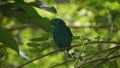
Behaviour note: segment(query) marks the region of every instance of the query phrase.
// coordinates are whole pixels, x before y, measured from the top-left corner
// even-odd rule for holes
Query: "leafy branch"
[[[17,67],[17,68],[21,68],[26,65],[33,62],[34,61],[38,60],[38,59],[41,59],[49,55],[53,54],[58,52],[61,51],[61,49],[55,50],[55,51],[50,52],[46,54],[45,55],[39,56],[27,62],[26,62],[25,63]],[[89,41],[89,42],[84,43],[86,46],[87,44],[97,44],[97,43],[112,43],[112,44],[120,44],[120,41]],[[82,46],[80,44],[77,44],[72,46],[72,49],[74,47]],[[94,60],[94,61],[97,61],[97,60],[103,60],[108,58],[97,59],[97,60]],[[62,49],[62,50],[66,50],[69,49],[69,47],[67,48]],[[93,61],[90,61],[83,64],[86,64],[86,63],[93,62]],[[111,57],[112,60],[114,57],[116,57],[116,56]],[[118,57],[118,56],[117,56]]]
[[[85,65],[86,62],[91,61],[93,60],[89,60],[96,56],[102,53],[112,50],[109,54],[106,55],[106,58],[111,54],[119,49],[120,49],[120,46],[116,46],[116,47],[109,48],[105,50],[97,52],[90,54],[88,54],[81,57],[87,57],[91,56],[91,57],[85,60],[84,61],[81,65],[81,66]],[[53,68],[58,66],[61,65],[62,65],[66,63],[69,63],[74,61],[76,60],[68,60],[68,61],[58,64],[54,65],[49,68]]]
[[[120,49],[120,46],[116,46],[118,47],[114,47],[114,49],[109,53],[105,56],[106,58],[111,55],[111,54],[115,52],[119,49]],[[98,68],[98,66],[103,64],[107,61],[105,60],[103,60],[99,62],[92,68]]]
[[[77,68],[79,68],[84,65],[92,62],[101,61],[101,60],[105,62],[106,62],[112,59],[116,59],[116,58],[120,57],[120,53],[119,55],[116,55],[109,58],[101,58],[89,61],[86,62],[78,66]]]

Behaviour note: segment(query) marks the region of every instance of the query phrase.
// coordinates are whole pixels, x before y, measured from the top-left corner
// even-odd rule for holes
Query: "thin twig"
[[[44,57],[58,52],[61,51],[61,49],[60,50],[57,50],[53,51],[41,56],[35,58],[19,66],[16,68],[21,68],[26,65],[36,60],[40,59]],[[88,41],[90,42],[86,42],[84,45],[90,44],[103,43],[107,43],[120,44],[120,42],[118,41]],[[77,44],[73,46],[72,47],[73,48],[74,47],[82,46],[79,44]],[[67,47],[69,48],[65,48],[63,49],[62,50],[67,50],[67,49],[71,48],[71,47]]]
[[[89,61],[86,62],[82,64],[81,64],[76,68],[79,68],[84,65],[90,63],[98,61],[103,60],[107,61],[113,59],[120,57],[120,53],[119,55],[113,56],[109,58],[102,58]]]
[[[120,48],[120,46],[116,46],[116,47],[109,48],[105,50],[93,53],[89,54],[88,54],[82,57],[88,57],[86,56],[94,55],[105,52],[113,49]]]
[[[116,41],[91,41],[84,44],[91,44],[102,43],[109,43],[112,44],[110,43],[116,44],[120,44],[120,42]]]
[[[90,54],[87,54],[88,55],[82,56],[82,57],[88,57],[88,56],[91,56],[89,59],[85,60],[85,62],[89,60],[99,54],[111,50],[116,50],[116,49],[120,49],[120,46],[118,46],[111,48],[105,50]],[[64,63],[56,64],[56,65],[50,67],[53,68],[63,64],[62,65],[67,62],[68,63],[75,61],[75,60],[70,60],[62,63]],[[91,55],[92,55],[92,56]]]
[[[99,62],[92,68],[96,68],[101,67],[98,65],[101,65],[105,63],[106,61],[107,60],[103,60]],[[116,48],[114,49],[110,52],[110,53],[105,56],[106,58],[119,49],[120,48]]]
[[[110,50],[115,50],[120,49],[120,46],[116,46],[116,47],[111,48],[98,52],[97,52],[91,55],[94,55],[89,58],[85,60],[85,62],[91,59],[99,54],[103,53]],[[87,56],[87,55],[86,54],[86,56]]]
[[[92,68],[98,68],[104,63],[108,60],[107,59],[103,60],[100,60],[99,64],[98,62],[97,65],[96,65]],[[99,65],[100,65],[100,66],[99,67]]]
[[[55,51],[47,53],[47,54],[37,57],[21,65],[16,68],[21,68],[26,65],[34,61],[44,57],[49,55],[52,54],[56,53],[57,52],[61,50],[55,50]]]
[[[120,46],[117,48],[113,49],[113,51],[112,51],[108,54],[104,57],[106,57],[110,56],[110,55],[118,50]]]

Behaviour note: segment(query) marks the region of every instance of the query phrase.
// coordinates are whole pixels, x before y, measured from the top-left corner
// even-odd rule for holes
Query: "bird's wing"
[[[62,27],[58,28],[55,28],[54,31],[54,39],[57,45],[63,47],[65,47],[66,45],[66,47],[70,46],[72,39],[72,34],[69,28],[67,27]]]

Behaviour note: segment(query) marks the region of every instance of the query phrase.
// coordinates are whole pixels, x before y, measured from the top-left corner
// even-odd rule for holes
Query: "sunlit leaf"
[[[120,58],[117,58],[116,62],[117,61],[118,68],[119,66],[120,68]]]
[[[41,9],[52,13],[57,14],[57,12],[55,8],[51,6],[46,5],[41,1],[38,1],[30,3],[32,6],[35,6]]]
[[[55,8],[51,6],[48,6],[44,5],[39,7],[42,9],[50,12],[57,14],[57,12]]]

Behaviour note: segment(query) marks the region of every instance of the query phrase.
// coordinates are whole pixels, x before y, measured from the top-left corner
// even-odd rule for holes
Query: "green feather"
[[[56,44],[60,49],[66,48],[70,47],[69,48],[71,47],[72,35],[71,30],[68,28],[63,20],[58,18],[55,18],[50,21],[50,22],[53,26],[54,24],[54,29],[53,34],[54,40]],[[68,48],[67,52],[69,50]]]

